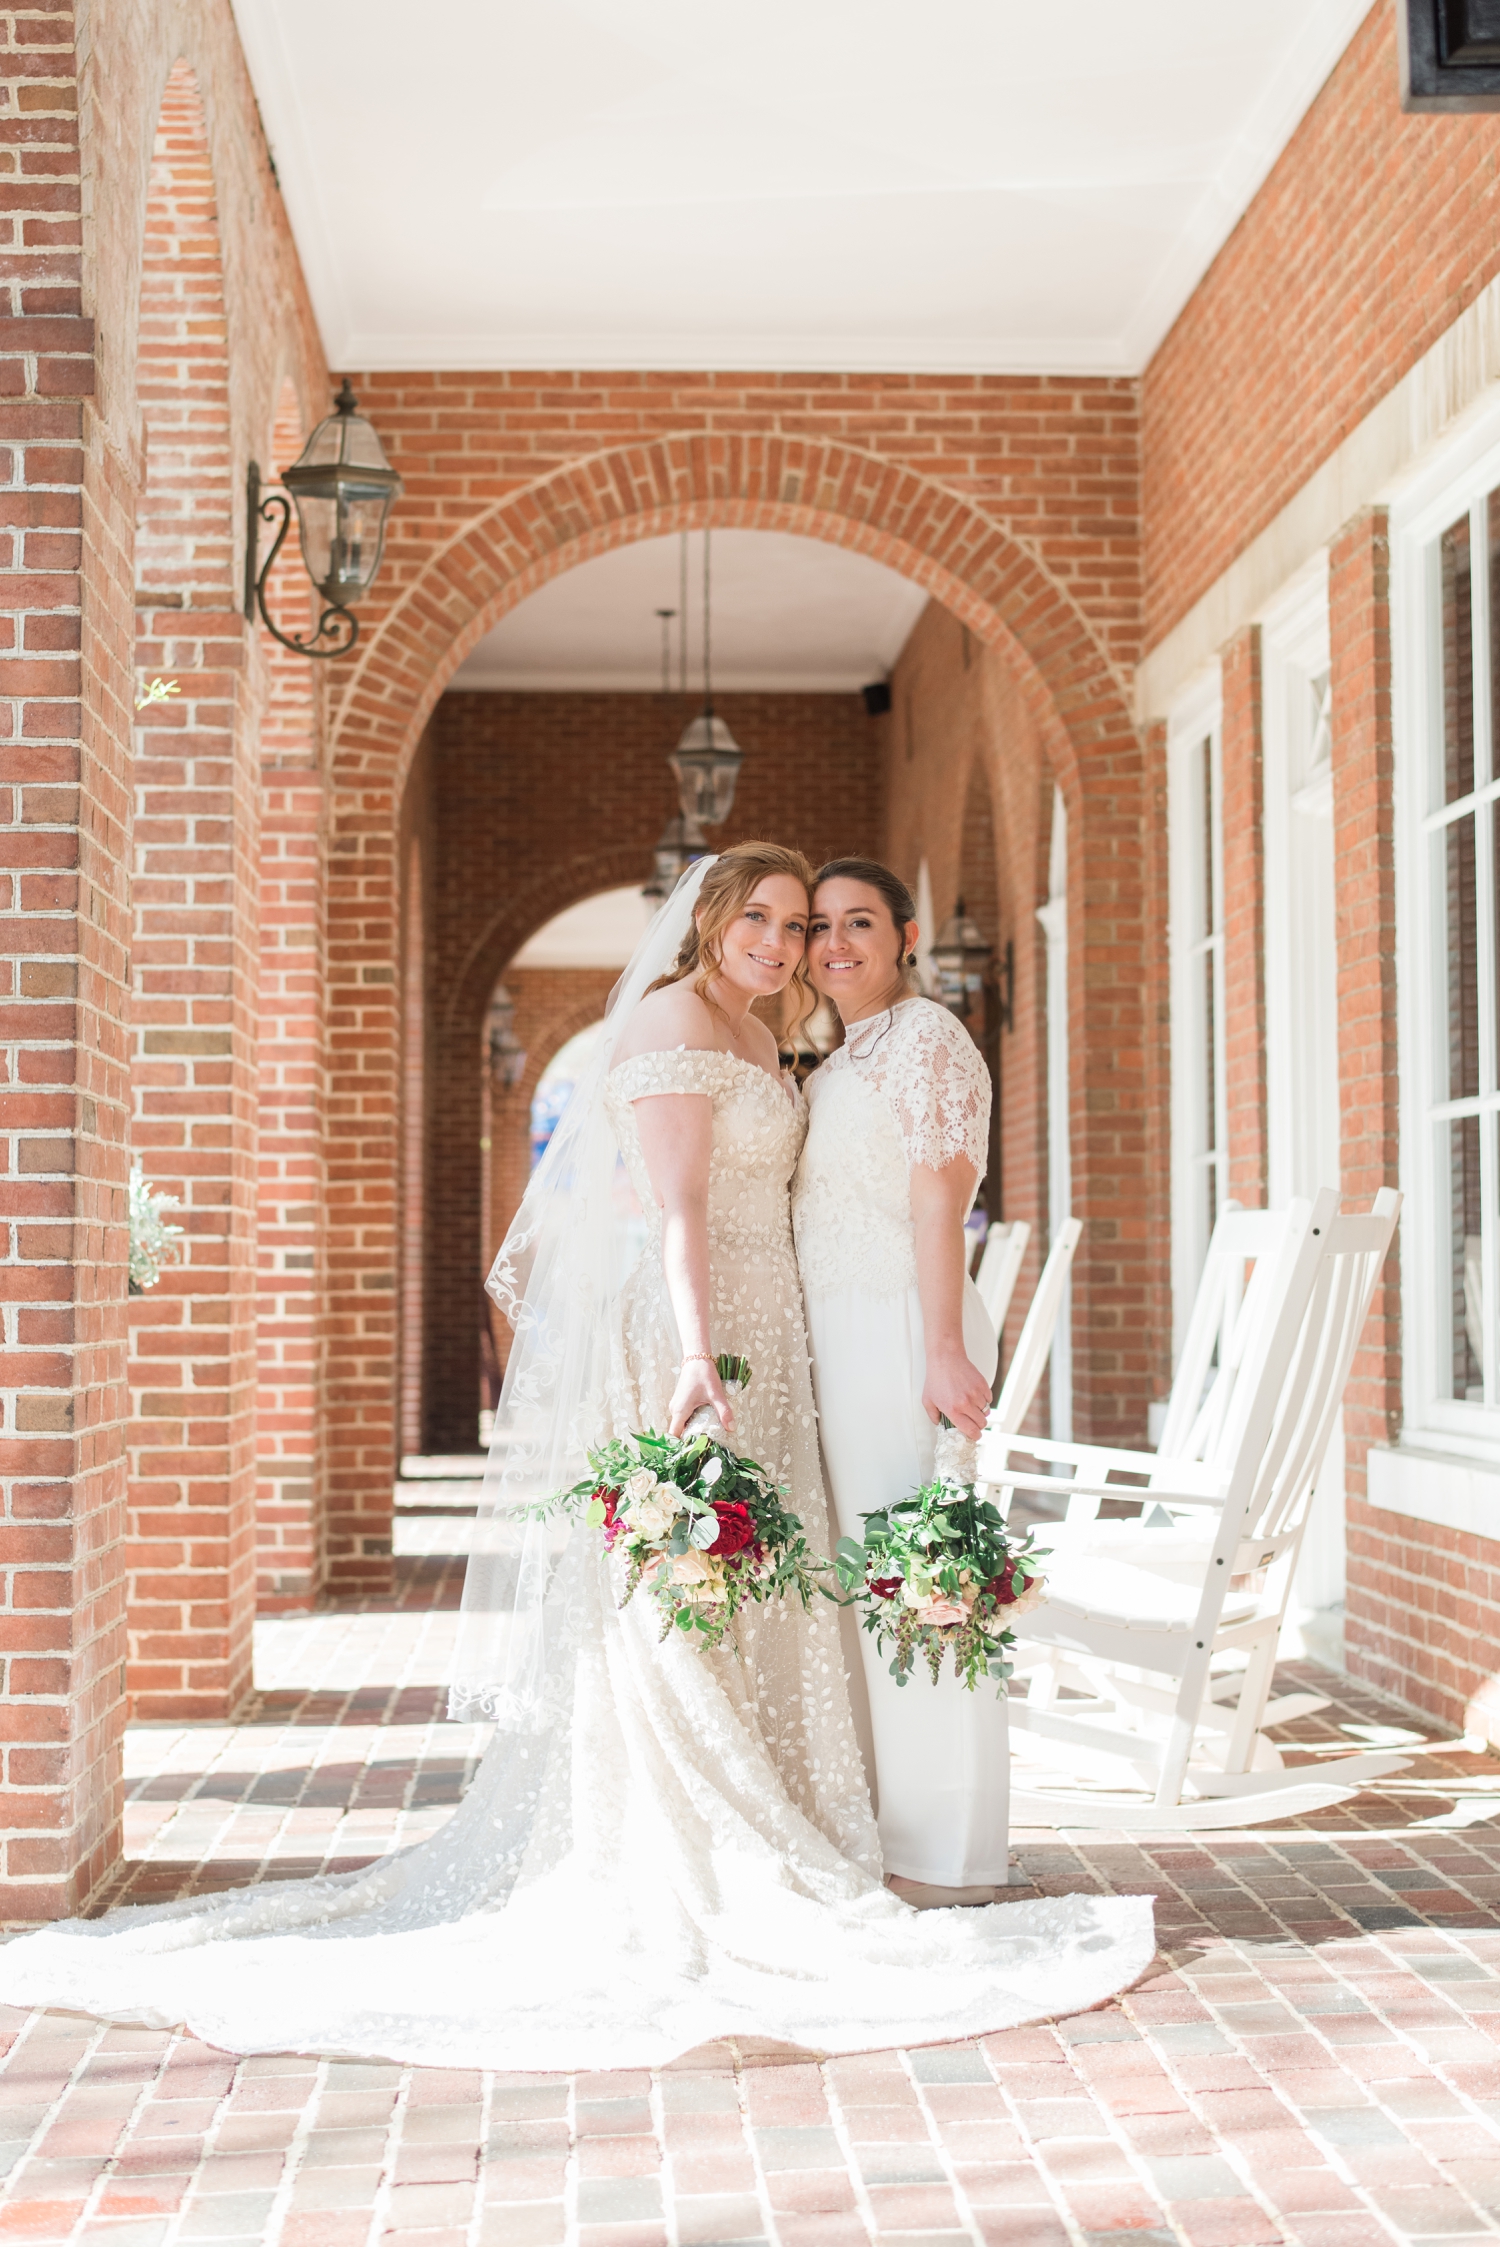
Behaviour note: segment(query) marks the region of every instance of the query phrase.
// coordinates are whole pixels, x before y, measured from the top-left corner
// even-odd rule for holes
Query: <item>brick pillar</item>
[[[334,801],[328,896],[327,1007],[329,1127],[325,1233],[328,1279],[328,1341],[325,1365],[325,1441],[328,1459],[327,1582],[331,1591],[377,1593],[389,1589],[397,1399],[396,1318],[398,1139],[400,1043],[395,907],[396,875],[394,804],[389,784],[340,788]]]
[[[235,573],[225,319],[215,199],[201,104],[191,73],[180,63],[169,76],[153,156],[147,210],[139,387],[149,446],[137,537],[138,662],[145,676],[174,680],[179,695],[152,708],[140,730],[136,774],[134,1145],[151,1179],[183,1202],[184,1259],[133,1306],[131,1686],[143,1716],[224,1716],[250,1685],[254,1582],[256,794],[248,752],[245,621],[231,605]]]
[[[1263,760],[1260,628],[1252,625],[1235,636],[1222,651],[1222,786],[1225,1036],[1229,1193],[1250,1208],[1265,1206],[1268,1187],[1264,901]]]
[[[319,765],[323,668],[261,632],[258,645],[269,674],[269,701],[260,729],[259,956],[256,1487],[257,1608],[278,1613],[312,1604],[323,1579],[322,1302],[325,1091],[323,1041],[324,914],[326,865],[325,794]],[[310,585],[297,554],[285,550],[268,586],[269,608],[284,631],[304,634],[311,622]],[[271,459],[283,465],[300,451],[301,433],[295,398],[287,398],[277,420]]]
[[[423,1345],[425,1310],[425,1188],[428,1128],[426,1050],[426,960],[422,837],[412,833],[406,840],[403,894],[401,1131],[402,1141],[399,1452],[420,1453],[424,1440],[423,1389]]]
[[[1331,692],[1342,1180],[1346,1206],[1367,1207],[1377,1189],[1398,1184],[1399,1151],[1393,759],[1388,531],[1385,511],[1376,509],[1359,514],[1336,539],[1330,557]],[[1380,1599],[1374,1517],[1364,1502],[1368,1446],[1392,1440],[1399,1429],[1401,1404],[1399,1235],[1374,1296],[1344,1405],[1349,1536],[1346,1641],[1351,1666],[1373,1675],[1370,1611]]]
[[[79,317],[81,224],[72,10],[62,6],[27,18],[24,43],[9,29],[0,52],[0,156],[9,218],[0,308],[0,723],[5,740],[0,816],[4,838],[0,1069],[4,1366],[0,1389],[0,1825],[3,1866],[0,1917],[26,1922],[80,1907],[118,1851],[124,1636],[123,1563],[124,1494],[128,907],[124,857],[129,820],[130,562],[134,467],[110,448],[94,415],[93,324]]]

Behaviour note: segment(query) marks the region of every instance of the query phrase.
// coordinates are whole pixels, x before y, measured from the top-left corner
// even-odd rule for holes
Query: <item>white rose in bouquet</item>
[[[675,1517],[676,1507],[664,1494],[645,1497],[627,1506],[625,1516],[631,1532],[654,1542],[667,1534]]]
[[[723,1595],[723,1563],[696,1549],[690,1549],[670,1562],[671,1580],[686,1590],[691,1597],[700,1600],[712,1600]]]
[[[650,1468],[642,1466],[628,1477],[623,1486],[623,1494],[627,1504],[644,1500],[659,1487],[659,1478]]]

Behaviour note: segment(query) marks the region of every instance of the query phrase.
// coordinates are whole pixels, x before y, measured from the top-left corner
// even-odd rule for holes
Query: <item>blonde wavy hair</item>
[[[701,884],[695,917],[671,970],[650,986],[652,992],[692,977],[694,990],[715,1012],[722,1013],[707,988],[722,968],[722,936],[764,879],[784,875],[804,887],[811,905],[814,872],[808,859],[799,851],[764,841],[747,841],[732,846],[718,855]],[[809,988],[807,955],[804,948],[785,994],[792,1002],[791,1014],[783,1019],[782,1038],[795,1038],[796,1029],[816,1010],[817,1000]]]

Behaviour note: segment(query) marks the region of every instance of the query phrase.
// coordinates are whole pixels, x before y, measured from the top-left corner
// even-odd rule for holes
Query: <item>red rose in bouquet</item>
[[[1001,1573],[989,1581],[985,1589],[1001,1606],[1015,1603],[1018,1597],[1013,1584],[1017,1564],[1013,1558],[1007,1560]]]
[[[710,1557],[728,1557],[740,1552],[754,1541],[756,1530],[755,1519],[748,1506],[738,1500],[715,1501],[713,1509],[719,1524],[718,1536],[707,1549]]]

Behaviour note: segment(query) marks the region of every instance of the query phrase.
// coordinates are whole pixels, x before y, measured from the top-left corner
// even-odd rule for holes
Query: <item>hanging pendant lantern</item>
[[[707,706],[685,729],[668,762],[676,780],[683,814],[704,826],[718,826],[729,816],[735,798],[736,782],[744,758],[726,723]]]

